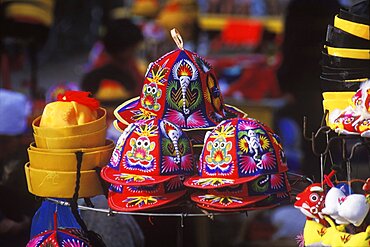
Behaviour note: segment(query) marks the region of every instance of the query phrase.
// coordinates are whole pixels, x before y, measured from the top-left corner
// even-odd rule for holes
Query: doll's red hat
[[[200,156],[198,169],[199,174],[190,178],[185,181],[186,186],[203,189],[221,187],[244,183],[257,179],[260,175],[281,173],[287,171],[286,159],[281,145],[279,137],[261,123],[254,119],[250,118],[235,118],[222,121],[215,129],[207,134],[202,152]]]
[[[108,195],[108,201],[109,207],[115,210],[120,211],[138,211],[152,209],[161,207],[170,203],[182,197],[186,192],[182,183],[179,177],[174,178],[169,180],[158,184],[147,185],[141,186],[133,186],[111,185]]]
[[[125,102],[115,110],[115,115],[118,120],[114,123],[117,128],[123,130],[124,126],[137,121],[158,118],[167,120],[177,125],[186,131],[211,129],[223,120],[235,117],[242,117],[247,114],[232,106],[225,105],[223,99],[216,77],[212,68],[209,63],[195,53],[184,49],[179,45],[179,49],[171,51],[149,65],[145,77],[142,90],[141,95]]]
[[[101,175],[103,179],[112,184],[121,185],[146,185],[160,183],[178,176],[190,175],[194,173],[193,158],[193,153],[191,144],[185,133],[177,126],[165,120],[159,119],[155,120],[140,121],[129,125],[124,131],[120,137],[108,165],[101,170]]]

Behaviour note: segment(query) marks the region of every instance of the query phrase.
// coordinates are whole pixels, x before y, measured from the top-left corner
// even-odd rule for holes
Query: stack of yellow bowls
[[[106,140],[106,110],[100,107],[97,111],[97,119],[93,121],[77,125],[73,125],[64,127],[40,127],[41,116],[37,118],[33,121],[33,126],[35,142],[30,145],[28,152],[30,161],[25,165],[25,169],[29,191],[33,194],[42,197],[68,198],[72,198],[74,193],[76,184],[77,158],[77,153],[82,154],[81,173],[80,182],[79,197],[91,197],[102,194],[102,188],[100,184],[97,168],[102,167],[108,163],[114,147],[113,141]]]

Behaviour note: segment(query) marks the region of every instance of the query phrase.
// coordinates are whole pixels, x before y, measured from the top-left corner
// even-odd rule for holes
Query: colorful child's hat
[[[195,53],[184,49],[179,45],[180,49],[175,50],[168,53],[149,65],[145,78],[141,96],[132,99],[125,102],[114,111],[117,118],[116,127],[122,130],[127,125],[137,121],[157,118],[167,120],[179,126],[185,131],[197,129],[211,129],[223,120],[229,118],[246,116],[246,114],[240,110],[232,106],[225,105],[223,99],[219,86],[212,67],[209,63]]]
[[[86,235],[82,230],[75,228],[64,228],[58,227],[57,217],[55,213],[54,218],[54,229],[47,230],[35,236],[27,243],[26,247],[43,247],[47,246],[54,247],[70,247],[74,246],[83,247],[93,247],[91,243]]]
[[[181,180],[178,176],[164,182],[156,184],[137,186],[133,186],[111,185],[108,196],[108,201],[109,207],[115,210],[120,211],[138,211],[156,208],[161,207],[170,203],[182,197],[186,192]]]
[[[140,121],[129,125],[124,131],[120,137],[114,150],[110,161],[108,165],[102,169],[101,174],[102,178],[110,183],[120,185],[147,185],[160,183],[181,175],[191,175],[194,171],[192,147],[190,141],[184,132],[176,125],[166,120],[159,119],[155,120]]]
[[[236,118],[222,121],[214,130],[208,133],[205,139],[203,150],[199,162],[199,175],[194,176],[185,181],[185,185],[191,187],[204,189],[229,186],[243,183],[257,179],[260,175],[281,173],[287,171],[286,159],[278,136],[270,129],[263,124],[256,120],[251,118]]]

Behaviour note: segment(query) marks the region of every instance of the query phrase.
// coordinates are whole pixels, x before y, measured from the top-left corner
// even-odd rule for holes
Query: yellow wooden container
[[[40,136],[34,133],[34,137],[37,147],[41,148],[52,149],[65,149],[92,148],[102,146],[105,144],[106,134],[106,126],[105,128],[95,132],[87,134],[70,136],[64,137],[46,137]]]
[[[70,172],[54,171],[39,169],[32,168],[28,162],[25,166],[25,171],[27,182],[29,192],[35,195],[42,197],[67,198],[72,198],[74,193],[76,181],[76,172]],[[103,192],[99,179],[99,174],[94,170],[90,170],[86,171],[81,171],[79,197],[93,197],[104,193]]]
[[[51,152],[47,149],[39,149],[31,145],[28,149],[28,153],[30,162],[32,168],[39,169],[51,170],[56,171],[76,171],[77,163],[75,152],[80,151],[83,153],[82,159],[81,170],[85,171],[87,170],[91,170],[97,167],[102,167],[108,164],[114,147],[113,143],[111,140],[109,144],[102,147],[98,151],[96,148],[78,149],[74,150],[72,149],[65,152]]]
[[[99,131],[106,128],[106,110],[103,108],[99,108],[97,111],[98,115],[98,119],[84,124],[71,126],[61,127],[39,127],[40,121],[42,116],[37,117],[32,123],[33,129],[35,134],[41,137],[55,138],[60,137],[67,137],[79,135],[84,135]]]

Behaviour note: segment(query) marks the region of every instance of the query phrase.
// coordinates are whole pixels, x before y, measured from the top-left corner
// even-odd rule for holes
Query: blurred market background
[[[226,102],[236,105],[253,117],[272,127],[282,138],[290,170],[313,177],[318,176],[317,158],[310,154],[306,143],[302,139],[301,130],[303,114],[308,115],[311,129],[315,129],[320,123],[321,115],[320,68],[320,50],[325,38],[326,29],[341,6],[350,6],[355,0],[185,0],[54,0],[0,0],[0,70],[1,90],[5,89],[23,93],[29,103],[11,107],[0,100],[0,113],[1,123],[11,120],[12,112],[30,107],[27,116],[28,125],[21,133],[11,134],[5,127],[1,128],[1,165],[12,157],[20,160],[32,138],[31,121],[40,115],[45,104],[53,99],[60,90],[71,89],[88,89],[111,111],[110,122],[114,118],[112,112],[117,105],[130,98],[139,94],[146,69],[149,63],[176,48],[168,31],[176,26],[182,36],[186,49],[194,51],[205,58],[215,68],[220,86]],[[184,239],[188,238],[190,246],[296,246],[295,236],[303,229],[304,217],[290,205],[276,210],[244,216],[220,217],[213,220],[203,219],[185,228]],[[26,204],[21,200],[31,196],[26,194],[22,199],[16,198],[15,217],[6,221],[19,232],[27,232],[30,221],[38,202]],[[2,168],[0,172],[0,187],[6,185],[3,179],[10,175]],[[23,162],[19,169],[19,181],[23,181]],[[3,196],[10,194],[9,189],[1,193],[2,205],[6,201]],[[117,138],[117,133],[110,129],[110,138]],[[27,194],[20,186],[14,193]],[[147,235],[146,246],[158,246],[151,243]],[[120,69],[107,66],[123,63]],[[106,246],[123,246],[112,242]],[[5,235],[0,229],[0,239]],[[0,220],[7,219],[0,213]],[[111,56],[120,52],[122,56]],[[143,246],[132,242],[132,246]]]

